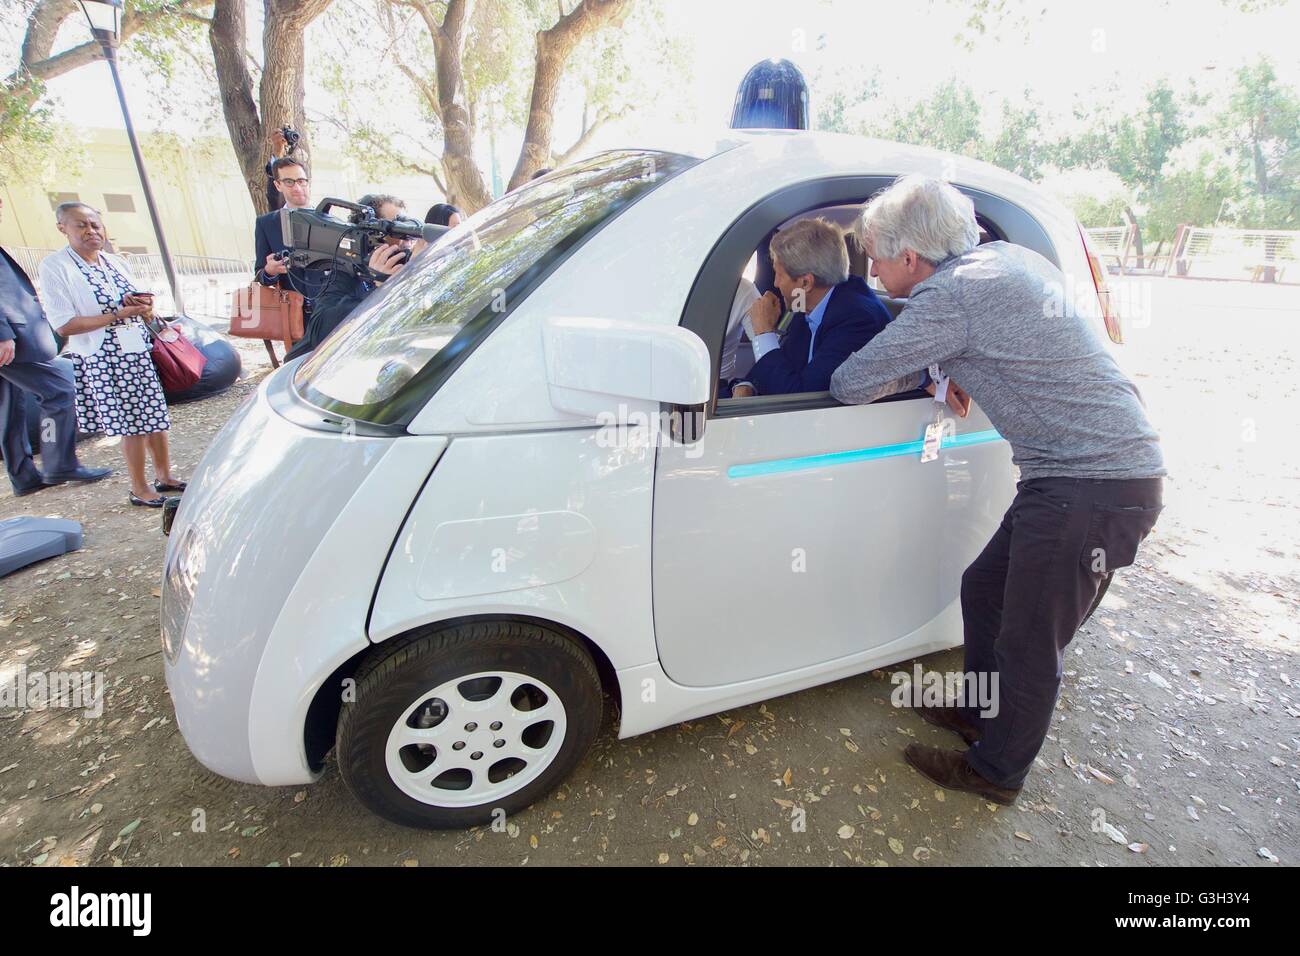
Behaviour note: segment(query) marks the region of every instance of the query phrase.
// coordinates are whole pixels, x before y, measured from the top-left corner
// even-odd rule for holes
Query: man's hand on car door
[[[958,417],[963,418],[967,417],[971,402],[970,396],[953,381],[949,379],[946,397],[946,404]],[[934,382],[930,382],[925,388],[931,395],[935,394],[936,387]]]

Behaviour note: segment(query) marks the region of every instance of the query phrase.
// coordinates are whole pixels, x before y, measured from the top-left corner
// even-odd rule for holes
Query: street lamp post
[[[177,313],[181,315],[185,314],[180,284],[177,279],[173,262],[169,251],[139,144],[134,130],[118,68],[117,56],[123,0],[77,0],[84,14],[110,68],[120,105],[127,133],[159,248],[160,256],[172,293]]]

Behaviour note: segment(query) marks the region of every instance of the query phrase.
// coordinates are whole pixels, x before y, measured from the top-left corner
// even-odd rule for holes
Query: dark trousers
[[[1064,653],[1090,607],[1105,576],[1133,563],[1139,545],[1154,525],[1161,508],[1162,478],[1119,480],[1040,478],[1019,482],[1015,498],[992,539],[963,575],[961,591],[966,673],[997,674],[996,709],[964,708],[966,716],[979,724],[983,737],[965,754],[970,765],[988,781],[1007,788],[1021,786],[1047,734],[1062,678]]]
[[[37,401],[41,410],[41,446],[42,464],[45,474],[56,475],[72,471],[78,467],[75,446],[77,431],[73,383],[66,378],[52,362],[22,362],[0,367],[0,443],[11,484],[16,492],[41,485],[41,472],[37,470],[32,458],[32,449],[28,435],[25,407],[29,396]]]

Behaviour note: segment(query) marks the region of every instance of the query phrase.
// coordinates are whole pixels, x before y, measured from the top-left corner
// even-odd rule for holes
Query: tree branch
[[[567,14],[562,16],[554,26],[537,34],[534,73],[527,126],[518,161],[509,181],[508,189],[513,189],[527,181],[536,170],[541,168],[550,158],[554,108],[562,75],[573,50],[583,38],[610,25],[621,26],[630,8],[630,0],[582,0]]]
[[[441,105],[438,98],[436,89],[419,76],[407,65],[397,59],[396,64],[398,68],[410,81],[415,87],[429,107],[434,117],[441,123]]]
[[[561,154],[552,156],[552,166],[564,166],[589,143],[599,129],[611,122],[619,120],[629,112],[629,107],[626,106],[612,113],[600,112],[595,119],[581,134],[568,149]]]
[[[39,84],[67,73],[101,57],[101,48],[97,41],[91,40],[55,54],[52,53],[53,42],[65,20],[78,9],[74,0],[41,0],[33,10],[23,44],[20,64],[5,80],[12,94],[22,95],[25,89],[30,92]],[[141,30],[170,16],[183,13],[209,0],[175,0],[155,10],[140,12],[129,11],[123,16],[121,24],[121,41],[125,41]]]

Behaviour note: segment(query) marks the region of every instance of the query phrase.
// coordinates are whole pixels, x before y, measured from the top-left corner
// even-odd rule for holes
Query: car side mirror
[[[682,429],[681,440],[694,440],[702,431],[702,409],[709,399],[711,386],[711,360],[706,345],[696,333],[678,326],[613,319],[582,317],[553,317],[544,322],[543,339],[550,399],[556,410],[602,422],[607,415],[620,415],[620,405],[628,411],[658,415],[662,406],[669,406],[668,414],[700,410],[690,428]]]

